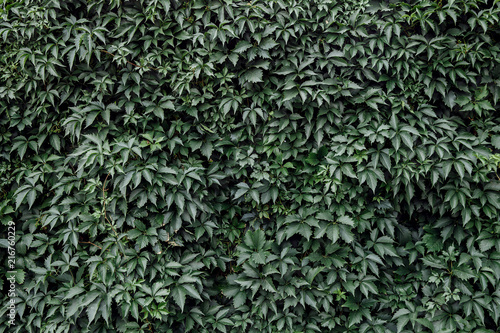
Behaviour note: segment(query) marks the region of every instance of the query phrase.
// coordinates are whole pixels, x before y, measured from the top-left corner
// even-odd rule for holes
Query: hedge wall
[[[474,0],[348,1],[324,0],[2,0],[0,17],[0,153],[1,289],[0,332],[440,332],[499,332],[500,307],[500,50],[499,1]],[[15,325],[9,324],[9,301],[15,300]],[[16,257],[16,268],[8,265],[11,256]],[[15,298],[10,291],[14,276]]]

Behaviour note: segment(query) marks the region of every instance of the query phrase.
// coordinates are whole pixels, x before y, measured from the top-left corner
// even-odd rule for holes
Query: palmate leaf
[[[249,258],[256,264],[264,264],[266,263],[266,259],[270,252],[266,251],[259,250],[259,251],[252,253],[251,257]]]
[[[245,245],[247,245],[250,249],[257,250],[265,249],[264,248],[266,244],[265,233],[261,230],[260,229],[253,231],[249,231],[245,234],[244,241]]]
[[[326,235],[329,240],[333,243],[337,242],[340,236],[340,229],[338,225],[334,224],[329,224],[327,225],[329,226],[316,229],[315,238],[320,238],[324,235]]]
[[[354,239],[354,234],[350,229],[344,225],[340,225],[335,223],[330,223],[328,224],[321,224],[319,228],[316,229],[314,236],[316,238],[321,238],[326,235],[329,240],[333,243],[337,243],[340,238],[347,243],[351,243]],[[307,234],[305,239],[308,239]]]

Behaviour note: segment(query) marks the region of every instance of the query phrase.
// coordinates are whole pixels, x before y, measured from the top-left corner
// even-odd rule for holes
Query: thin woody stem
[[[79,243],[88,244],[90,244],[95,246],[102,250],[102,247],[91,242],[85,241],[79,241]]]

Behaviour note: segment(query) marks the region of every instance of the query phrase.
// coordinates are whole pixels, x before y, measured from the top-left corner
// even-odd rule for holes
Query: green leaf
[[[259,82],[263,82],[262,80],[263,76],[263,72],[262,70],[257,68],[253,68],[253,69],[246,70],[242,76],[241,77],[243,81],[248,82],[255,83]]]
[[[346,243],[350,243],[354,241],[354,234],[348,229],[345,226],[341,225],[339,227],[340,236]]]
[[[354,222],[350,217],[343,215],[338,218],[338,222],[339,222],[343,224],[348,225],[352,227],[354,227]]]
[[[89,326],[95,318],[98,310],[101,303],[101,298],[98,298],[88,306],[87,310],[87,314],[89,322]]]
[[[245,292],[239,291],[235,296],[233,300],[233,304],[236,309],[237,309],[246,303],[246,301],[247,297]]]
[[[400,131],[400,136],[404,144],[412,150],[413,150],[413,139],[411,135],[411,134],[402,131],[401,133]]]
[[[240,53],[240,54],[244,52],[253,46],[248,42],[243,40],[238,42],[233,52]]]
[[[265,38],[259,45],[259,47],[267,51],[280,44],[277,43],[273,40],[269,38]]]
[[[50,143],[55,150],[59,152],[60,152],[61,147],[61,143],[60,139],[58,135],[52,134],[49,138]]]
[[[67,294],[66,295],[63,299],[68,299],[73,298],[73,297],[82,293],[85,292],[85,289],[81,287],[77,286],[76,286],[69,289]]]
[[[454,107],[456,103],[455,102],[457,98],[456,94],[455,93],[450,91],[450,92],[447,93],[444,100],[446,105],[450,108],[452,108]]]
[[[234,199],[238,199],[239,198],[248,192],[250,190],[247,188],[241,188],[237,190],[235,194]]]
[[[181,210],[181,213],[184,209],[184,205],[185,201],[184,195],[180,193],[176,193],[174,199],[177,206],[180,212]]]
[[[284,92],[284,99],[283,97],[282,102],[285,102],[290,100],[294,98],[298,95],[298,90],[296,89],[292,89]]]
[[[493,137],[492,135],[491,142],[492,144],[495,148],[500,150],[500,135],[494,135]]]
[[[264,264],[266,263],[267,253],[263,251],[260,251],[252,253],[251,258],[252,261],[256,264]]]
[[[475,99],[478,101],[484,99],[488,94],[488,89],[487,85],[485,85],[481,88],[476,90],[475,95]]]
[[[182,312],[183,312],[185,304],[186,297],[186,293],[187,293],[185,288],[181,286],[177,286],[173,288],[172,289],[170,293],[176,304],[180,307],[181,311]]]
[[[213,146],[211,142],[207,142],[202,145],[201,150],[202,154],[208,159],[210,159],[213,151]]]
[[[189,284],[183,284],[182,286],[185,290],[187,294],[188,295],[192,297],[201,301],[202,301],[202,299],[199,293],[193,285]]]
[[[245,234],[244,239],[244,243],[250,248],[255,250],[259,250],[263,249],[266,242],[265,237],[265,232],[259,229],[254,231],[249,231]]]

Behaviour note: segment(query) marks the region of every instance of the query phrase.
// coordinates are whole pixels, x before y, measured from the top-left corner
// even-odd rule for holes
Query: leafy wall
[[[500,51],[499,2],[479,0],[400,1],[271,0],[267,1],[149,0],[3,0],[0,24],[0,217],[3,239],[9,223],[15,223],[17,268],[16,327],[0,319],[1,332],[499,332],[500,300],[500,171]],[[0,252],[2,288],[7,290],[7,248]],[[6,318],[7,293],[2,293],[1,318]]]

